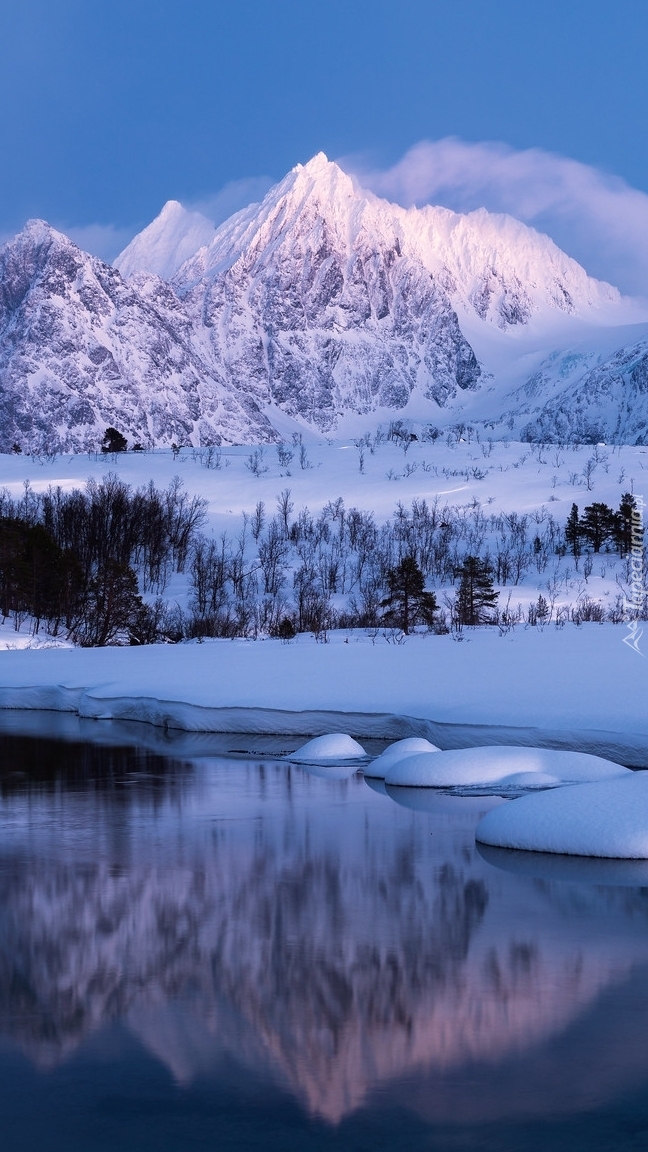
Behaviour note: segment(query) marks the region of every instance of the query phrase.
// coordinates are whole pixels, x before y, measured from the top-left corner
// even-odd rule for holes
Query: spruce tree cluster
[[[579,558],[585,546],[596,554],[605,549],[619,551],[621,555],[627,555],[632,546],[633,514],[637,506],[633,494],[625,493],[622,497],[618,511],[614,510],[603,502],[595,502],[585,507],[582,518],[579,514],[578,505],[573,504],[565,526],[565,542],[567,549],[575,558]]]

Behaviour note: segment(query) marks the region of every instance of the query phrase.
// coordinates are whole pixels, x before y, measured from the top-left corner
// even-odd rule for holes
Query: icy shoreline
[[[404,644],[374,643],[364,635],[333,634],[329,644],[316,644],[309,636],[292,643],[227,641],[190,645],[94,649],[49,649],[0,652],[0,708],[72,712],[84,718],[138,721],[188,732],[241,732],[311,736],[341,730],[357,738],[372,736],[387,739],[421,735],[443,747],[483,743],[515,743],[549,747],[575,747],[636,766],[648,764],[648,715],[645,704],[648,664],[622,643],[623,630],[610,624],[544,630],[530,629],[502,637],[493,629],[474,630],[459,644],[449,636],[414,636]]]

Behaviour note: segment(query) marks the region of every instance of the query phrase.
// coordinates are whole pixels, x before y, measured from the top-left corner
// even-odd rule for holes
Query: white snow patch
[[[170,279],[186,260],[190,258],[200,247],[211,242],[215,232],[214,223],[199,212],[189,210],[177,201],[169,200],[159,214],[145,229],[135,236],[113,262],[124,278],[138,272],[152,273],[164,279]]]
[[[69,649],[73,647],[72,642],[60,636],[56,637],[49,634],[45,629],[41,629],[38,634],[34,635],[33,630],[33,620],[29,618],[21,623],[18,629],[10,618],[3,618],[0,613],[0,651],[13,651],[29,649],[36,650],[59,648]]]
[[[441,750],[425,738],[410,737],[398,741],[388,747],[370,764],[363,770],[366,778],[384,780],[387,771],[400,761],[415,754],[437,752]]]
[[[497,847],[580,856],[625,859],[648,859],[648,771],[639,771],[617,778],[526,796],[506,803],[485,815],[476,828],[477,842]]]
[[[309,763],[323,761],[347,761],[365,757],[366,753],[363,747],[349,735],[342,733],[333,733],[314,738],[286,757],[289,761]]]
[[[90,719],[110,715],[115,719],[138,721],[185,731],[289,733],[307,738],[327,732],[347,732],[359,740],[372,736],[389,740],[423,736],[436,744],[453,743],[452,733],[437,726],[469,726],[460,743],[487,745],[489,732],[499,732],[498,744],[578,748],[642,768],[647,765],[648,731],[645,702],[647,663],[622,644],[623,630],[609,624],[539,630],[532,627],[502,638],[495,629],[474,630],[459,644],[450,636],[411,636],[406,644],[374,643],[368,636],[331,633],[328,645],[303,635],[293,642],[228,640],[207,643],[96,649],[61,649],[0,652],[0,708],[70,710]],[[507,772],[526,770],[519,759]]]
[[[417,754],[398,761],[386,772],[385,783],[391,786],[422,787],[468,787],[496,785],[506,787],[540,787],[597,780],[613,777],[630,775],[630,770],[608,760],[586,753],[539,748],[505,747],[494,746]]]

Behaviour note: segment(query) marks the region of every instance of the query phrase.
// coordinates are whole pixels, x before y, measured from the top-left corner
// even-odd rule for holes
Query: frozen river
[[[146,725],[85,725],[72,717],[5,713],[0,722],[0,1121],[3,1151],[198,1150],[482,1150],[486,1152],[636,1150],[648,1142],[648,866],[587,863],[476,849],[473,832],[480,816],[501,799],[370,787],[360,773],[331,780],[276,758],[301,741],[277,737],[194,737],[146,748]]]

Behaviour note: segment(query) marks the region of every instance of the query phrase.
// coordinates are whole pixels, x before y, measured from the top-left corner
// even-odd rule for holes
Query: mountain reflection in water
[[[198,1077],[217,1076],[227,1062],[292,1095],[308,1113],[335,1124],[381,1095],[436,1121],[540,1115],[547,1109],[579,1110],[648,1077],[648,1006],[640,971],[648,962],[648,890],[498,866],[476,850],[473,828],[482,813],[501,800],[425,794],[425,804],[403,795],[399,804],[357,775],[345,780],[320,779],[284,762],[213,758],[178,764],[147,752],[14,739],[0,781],[0,1035],[42,1069],[56,1069],[93,1036],[95,1048],[117,1021],[184,1086]]]

